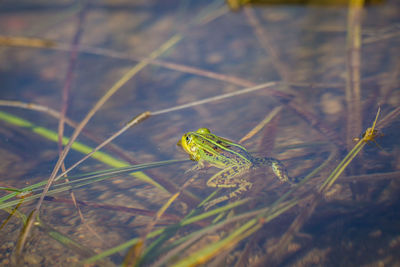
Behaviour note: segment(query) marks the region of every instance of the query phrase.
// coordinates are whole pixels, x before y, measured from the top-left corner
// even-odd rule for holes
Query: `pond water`
[[[400,4],[394,0],[361,3],[342,1],[221,1],[41,1],[2,1],[0,8],[0,266],[80,266],[198,266],[399,266],[400,227],[400,159],[399,155],[400,99],[399,81],[400,59]],[[204,127],[209,128],[215,137],[193,133],[195,145],[191,146],[201,159],[198,167],[177,144],[182,135]],[[258,164],[256,160],[263,157],[279,159],[295,183],[288,183],[277,178],[271,164]],[[39,199],[49,178],[55,178],[43,202]],[[220,188],[206,186],[211,177],[219,177]],[[222,196],[231,196],[212,207],[206,204]],[[77,165],[80,160],[95,148],[100,150]],[[76,140],[70,149],[67,143],[75,135]],[[67,177],[59,175],[67,169]]]

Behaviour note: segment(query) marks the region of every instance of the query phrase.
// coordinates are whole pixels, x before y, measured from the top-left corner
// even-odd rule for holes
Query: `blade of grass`
[[[319,190],[320,193],[326,192],[331,187],[338,177],[342,174],[344,170],[361,150],[364,147],[365,143],[363,140],[360,140],[346,156],[334,170],[330,175],[324,182],[320,187]]]
[[[267,54],[271,59],[272,64],[279,74],[283,81],[287,82],[290,81],[290,74],[289,69],[284,61],[281,60],[282,57],[279,55],[277,47],[273,43],[270,39],[274,39],[269,37],[267,32],[266,27],[263,27],[257,18],[256,14],[251,6],[244,6],[244,13],[248,22],[250,26],[254,28],[254,32],[257,39],[263,49],[266,50]]]
[[[134,238],[122,244],[107,250],[83,261],[82,260],[82,264],[89,264],[100,260],[111,255],[122,251],[125,250],[139,242],[140,238]],[[163,231],[163,229],[160,229],[150,233],[147,237],[148,238],[152,238],[156,236],[161,234]]]
[[[84,22],[87,12],[88,6],[86,1],[77,16],[77,20],[75,34],[70,46],[68,65],[67,71],[65,75],[64,84],[62,91],[62,99],[60,115],[58,123],[58,145],[59,155],[60,157],[63,149],[63,144],[64,130],[69,101],[71,86],[74,74],[77,61],[79,42],[83,32],[83,26]],[[72,200],[83,225],[101,242],[104,243],[104,241],[96,231],[87,223],[79,206],[77,202],[76,197],[72,189],[69,193]],[[65,161],[61,165],[62,172],[65,172],[66,168],[65,165]],[[65,176],[66,182],[69,181],[66,174]]]
[[[360,175],[350,176],[342,176],[338,179],[338,183],[351,183],[355,181],[359,181],[370,182],[382,180],[400,179],[400,171],[394,171],[396,172],[382,173],[377,173]]]
[[[180,194],[180,191],[170,197],[157,212],[149,224],[148,224],[140,238],[140,241],[129,249],[129,250],[125,257],[124,261],[122,265],[127,267],[136,265],[139,261],[142,253],[146,245],[146,238],[148,235],[153,229],[153,228],[160,219],[161,217],[170,206],[177,198]]]
[[[363,137],[353,148],[340,163],[331,174],[324,182],[319,188],[319,192],[322,193],[326,192],[333,184],[336,180],[342,173],[344,170],[361,150],[365,145],[368,142],[373,141],[376,135],[375,128],[378,118],[380,114],[380,107],[379,107],[377,112],[376,117],[371,127],[366,130]]]
[[[350,0],[349,2],[347,28],[347,43],[346,48],[347,52],[346,63],[347,70],[346,83],[347,121],[346,143],[349,150],[353,145],[353,134],[361,132],[362,119],[361,100],[360,74],[361,54],[361,15],[364,2],[363,0]]]
[[[247,94],[247,93],[267,88],[276,86],[278,84],[275,82],[268,82],[262,84],[247,88],[242,89],[237,91],[216,96],[202,99],[202,100],[192,102],[185,104],[164,109],[151,112],[152,115],[158,115],[170,112],[184,109],[199,105],[216,101],[232,97],[243,94]]]
[[[30,122],[14,115],[4,112],[0,111],[0,120],[2,120],[13,125],[30,129],[33,132],[43,137],[52,141],[57,142],[58,138],[57,133],[51,130],[47,129],[43,127],[37,126]],[[71,146],[72,149],[81,153],[87,155],[92,152],[91,157],[110,166],[119,168],[131,166],[127,162],[116,159],[110,155],[100,151],[98,151],[90,147],[79,142],[74,142]],[[151,179],[150,177],[143,173],[135,173],[134,177],[149,183],[163,190],[166,190],[160,185]],[[62,140],[64,145],[70,141],[70,138],[64,136]],[[63,173],[68,173],[71,169]]]
[[[141,209],[130,207],[118,205],[102,204],[97,202],[91,201],[87,201],[77,200],[78,204],[86,207],[103,209],[116,211],[121,212],[130,213],[134,215],[141,215],[151,217],[155,215],[157,213],[154,211],[145,209]],[[45,199],[46,201],[62,203],[70,204],[74,204],[72,200],[68,199],[61,198],[55,197],[51,197],[47,196]],[[182,217],[172,214],[165,213],[162,215],[162,219],[165,223],[166,220],[176,222]]]
[[[11,47],[20,46],[25,47],[46,48],[51,48],[56,46],[56,42],[50,40],[46,40],[39,38],[16,37],[6,36],[1,36],[0,34],[0,46],[13,46]]]
[[[249,133],[239,140],[239,143],[242,143],[251,138],[257,133],[267,124],[282,110],[282,107],[280,106],[274,109],[266,115],[266,117],[251,130],[250,129]]]
[[[68,178],[72,181],[54,185],[54,190],[51,190],[51,194],[53,195],[57,193],[62,192],[89,184],[113,177],[116,175],[121,174],[128,172],[133,172],[143,170],[150,168],[158,167],[176,163],[181,163],[189,160],[185,159],[183,160],[170,160],[157,162],[146,164],[141,164],[124,168],[103,171],[91,173],[87,175],[71,176]],[[17,204],[18,203],[17,199],[16,201],[3,202],[6,200],[16,196],[22,192],[31,192],[35,191],[40,191],[39,187],[46,185],[47,181],[43,181],[32,185],[31,185],[22,189],[17,192],[11,193],[7,195],[0,198],[0,209],[9,207]],[[23,199],[26,201],[30,201],[38,198],[41,194],[35,194],[37,195],[28,196]],[[80,179],[73,180],[78,177]]]
[[[15,214],[17,214],[17,217],[21,218],[23,224],[25,224],[27,219],[25,215],[25,214],[22,213],[18,211],[18,208],[22,205],[23,201],[23,199],[21,199],[19,203],[12,209],[8,208],[3,209],[10,214],[9,215],[3,222],[0,226],[0,231],[9,221],[14,215]]]
[[[61,233],[45,223],[39,218],[38,219],[35,223],[35,226],[39,227],[41,230],[67,248],[71,249],[72,250],[80,255],[84,257],[89,257],[95,255],[95,252],[88,248],[81,245],[77,242],[71,239],[65,235]]]
[[[5,187],[0,187],[0,190],[15,192],[20,193],[25,192],[22,190],[13,188]]]

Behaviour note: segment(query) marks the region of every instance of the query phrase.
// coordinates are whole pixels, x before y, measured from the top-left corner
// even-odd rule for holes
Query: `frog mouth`
[[[186,138],[186,134],[184,135],[183,135],[181,139],[177,142],[177,146],[181,148],[183,151],[189,154],[193,154],[192,153],[189,147],[188,146],[188,142],[185,142],[187,137]]]

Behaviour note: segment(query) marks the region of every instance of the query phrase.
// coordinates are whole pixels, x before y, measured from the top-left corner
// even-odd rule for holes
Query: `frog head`
[[[177,145],[181,147],[185,152],[189,154],[191,160],[198,161],[202,158],[199,152],[199,148],[201,143],[201,140],[205,134],[210,134],[210,130],[206,128],[201,128],[194,132],[189,132],[183,135],[179,141],[178,141]]]

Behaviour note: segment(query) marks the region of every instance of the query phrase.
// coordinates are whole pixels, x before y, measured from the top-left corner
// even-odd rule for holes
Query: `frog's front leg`
[[[243,178],[241,174],[250,168],[247,166],[232,166],[221,171],[216,174],[207,181],[207,186],[212,187],[221,187],[225,188],[232,187],[238,187],[237,189],[229,194],[225,195],[213,200],[206,203],[205,206],[205,210],[206,210],[215,205],[221,202],[228,200],[228,199],[236,197],[244,192],[248,191],[252,187],[252,183]]]
[[[198,171],[203,169],[206,168],[206,164],[203,160],[199,160],[197,164],[191,168],[185,171],[185,175],[187,173]]]

